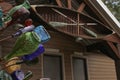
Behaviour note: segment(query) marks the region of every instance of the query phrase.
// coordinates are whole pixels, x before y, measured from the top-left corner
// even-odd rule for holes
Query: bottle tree
[[[38,63],[39,61],[39,55],[43,53],[45,50],[43,44],[43,43],[47,42],[50,38],[50,36],[49,34],[42,24],[38,25],[40,26],[35,26],[31,18],[30,17],[30,12],[29,10],[31,6],[28,0],[16,0],[17,4],[20,4],[15,6],[10,10],[8,11],[7,15],[6,15],[3,17],[4,12],[3,14],[1,7],[0,10],[0,16],[1,22],[0,27],[2,27],[2,23],[6,24],[7,26],[15,28],[16,32],[17,33],[10,34],[12,35],[8,37],[11,38],[17,38],[17,39],[11,52],[0,58],[0,68],[1,66],[0,73],[0,80],[28,80],[32,77],[32,73],[30,70],[25,76],[24,73],[21,69],[22,64],[21,66],[20,64],[24,63],[29,66],[32,66]],[[7,38],[0,40],[2,41],[6,39]]]

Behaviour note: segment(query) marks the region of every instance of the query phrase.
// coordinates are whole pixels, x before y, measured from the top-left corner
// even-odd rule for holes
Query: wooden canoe
[[[109,36],[113,34],[113,31],[107,26],[98,20],[86,14],[77,12],[77,11],[72,10],[68,9],[55,6],[43,5],[31,5],[32,11],[36,14],[37,18],[38,18],[44,22],[45,24],[50,25],[47,27],[51,27],[56,30],[64,33],[70,35],[77,37],[80,37],[88,39],[102,39]],[[36,17],[32,17],[35,18],[36,20]]]

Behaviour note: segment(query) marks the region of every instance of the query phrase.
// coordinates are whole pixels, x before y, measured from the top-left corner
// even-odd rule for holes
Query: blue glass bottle
[[[30,61],[34,59],[44,52],[45,50],[42,44],[40,44],[38,48],[35,52],[31,53],[32,54],[22,56],[22,60],[25,61]]]
[[[41,26],[37,26],[34,30],[35,34],[36,32],[37,34],[40,38],[41,39],[41,43],[45,43],[46,42],[51,38],[50,35],[44,27],[45,26],[39,25]]]

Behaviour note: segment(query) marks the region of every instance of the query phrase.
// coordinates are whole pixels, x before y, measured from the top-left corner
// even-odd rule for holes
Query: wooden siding
[[[110,58],[104,55],[99,53],[96,53],[92,54],[94,53],[90,53],[87,55],[88,61],[88,65],[89,75],[89,79],[92,80],[117,80],[116,73],[115,65],[114,61]]]
[[[85,47],[84,47],[80,44],[76,42],[75,43],[75,39],[66,35],[55,32],[50,32],[51,38],[48,42],[43,45],[47,48],[51,48],[63,50],[74,51],[85,51]]]
[[[1,53],[2,51],[2,56],[6,55],[6,54],[10,53],[15,43],[16,38],[12,38],[8,39],[4,41],[0,42],[0,44],[2,49]],[[5,38],[11,35],[15,32],[12,28],[11,26],[7,28],[4,32],[0,34],[0,39],[1,39]]]
[[[83,52],[83,53],[85,52],[85,48],[81,45],[77,43],[76,43],[74,39],[68,36],[58,33],[54,32],[50,32],[51,38],[48,42],[44,44],[45,49],[46,48],[49,48],[58,49],[60,54],[64,55],[64,63],[63,61],[64,67],[63,65],[64,69],[64,76],[65,80],[72,80],[72,76],[71,63],[71,58],[70,58],[72,54],[76,51],[77,52]],[[115,66],[114,61],[110,58],[104,55],[99,53],[96,53],[92,52],[94,53],[89,53],[84,55],[88,61],[88,72],[89,80],[117,80],[116,75]],[[22,66],[22,70],[26,71],[25,72],[25,74],[28,70],[33,71],[33,76],[31,80],[34,80],[39,79],[43,77],[42,72],[42,56],[39,57],[40,61],[37,65],[32,66],[28,66],[24,64]],[[5,41],[0,43],[0,44],[2,47],[2,55],[4,55],[8,53],[12,50],[12,48],[14,45],[14,43],[16,39],[10,39]],[[0,39],[4,38],[4,37],[9,35],[13,33],[14,31],[9,27],[1,36],[0,34]]]

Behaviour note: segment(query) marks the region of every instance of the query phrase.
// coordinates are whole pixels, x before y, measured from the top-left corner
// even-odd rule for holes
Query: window
[[[73,76],[74,80],[87,80],[87,73],[86,70],[87,72],[86,65],[86,60],[85,59],[73,57],[72,61],[73,67]]]
[[[63,80],[62,71],[62,61],[61,56],[51,55],[44,55],[44,57],[43,61],[44,59],[43,63],[44,61],[43,66],[44,77],[46,78],[50,78],[50,80]]]

